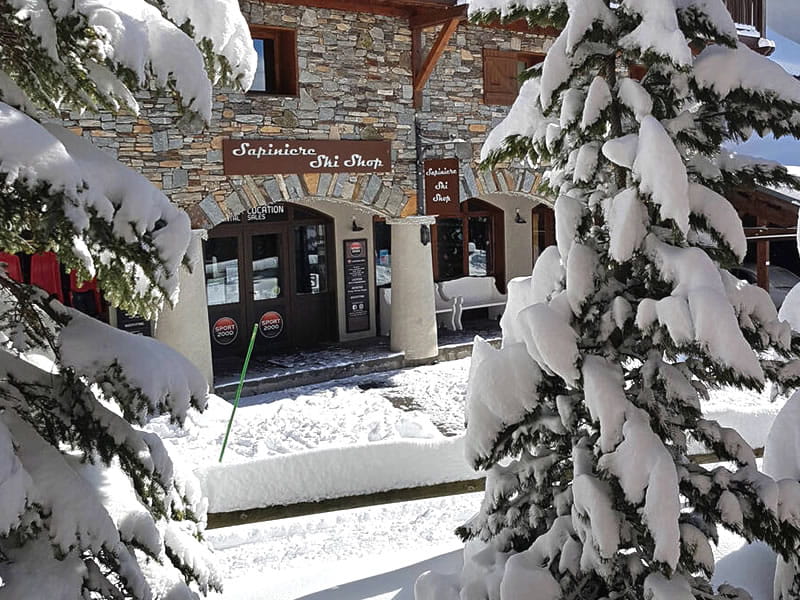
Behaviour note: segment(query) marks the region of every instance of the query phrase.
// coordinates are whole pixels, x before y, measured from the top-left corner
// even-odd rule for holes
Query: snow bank
[[[400,440],[321,449],[286,455],[234,465],[215,465],[199,469],[196,473],[209,500],[209,512],[224,512],[276,505],[282,505],[441,483],[473,479],[481,476],[466,465],[464,458],[464,437],[459,437],[434,440]]]

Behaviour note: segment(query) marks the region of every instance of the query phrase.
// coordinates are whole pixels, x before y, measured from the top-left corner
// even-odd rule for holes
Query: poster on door
[[[349,333],[370,330],[369,288],[369,274],[367,240],[363,239],[344,240],[344,271],[346,330]]]

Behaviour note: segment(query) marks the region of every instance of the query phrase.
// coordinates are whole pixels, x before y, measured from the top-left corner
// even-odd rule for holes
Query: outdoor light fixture
[[[515,220],[514,218],[515,223],[521,224],[525,224],[528,222],[521,215],[519,210],[517,207],[515,214]]]
[[[428,225],[424,224],[420,226],[420,240],[422,245],[425,246],[429,244],[431,240],[431,236],[430,229]]]
[[[362,231],[365,229],[363,227],[358,225],[355,218],[353,218],[352,225],[352,231],[357,232]]]

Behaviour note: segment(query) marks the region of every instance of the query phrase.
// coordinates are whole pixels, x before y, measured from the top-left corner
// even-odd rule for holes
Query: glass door
[[[285,237],[279,229],[265,232],[251,233],[246,236],[248,271],[247,301],[248,337],[254,323],[258,325],[256,348],[269,350],[287,346],[290,340],[289,332],[292,321],[289,299],[290,293],[287,273]]]
[[[293,286],[293,306],[296,317],[292,334],[294,344],[301,347],[307,347],[332,338],[332,329],[333,323],[331,305],[333,299],[332,286],[330,280],[331,259],[328,231],[328,227],[323,223],[296,224],[292,226]]]
[[[204,266],[210,330],[212,347],[215,355],[236,355],[242,352],[242,347],[246,347],[248,335],[248,327],[242,301],[242,281],[239,258],[242,254],[242,236],[236,233],[209,238],[204,244]]]

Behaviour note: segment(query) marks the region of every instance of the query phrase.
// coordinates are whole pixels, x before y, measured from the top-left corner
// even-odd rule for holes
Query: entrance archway
[[[277,203],[252,208],[234,220],[219,225],[210,230],[204,246],[204,265],[213,361],[244,355],[254,323],[258,325],[254,355],[262,355],[291,348],[304,348],[337,338],[334,240],[333,218],[308,207],[286,203]]]

